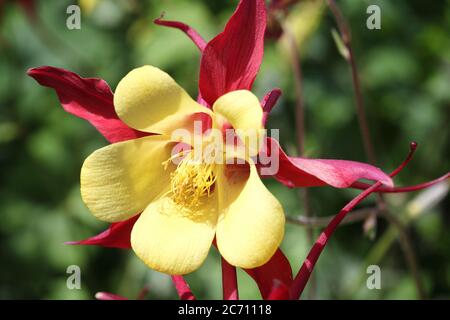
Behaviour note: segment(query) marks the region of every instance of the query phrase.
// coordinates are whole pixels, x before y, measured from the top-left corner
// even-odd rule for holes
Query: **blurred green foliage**
[[[150,1],[84,1],[81,30],[68,30],[65,23],[67,6],[74,1],[38,1],[37,11],[38,21],[30,21],[14,1],[7,2],[0,20],[0,299],[27,298],[52,299],[92,299],[97,291],[108,291],[133,298],[145,284],[151,289],[147,299],[177,298],[169,277],[147,269],[131,251],[64,245],[65,241],[83,239],[101,231],[108,226],[95,220],[82,203],[79,192],[79,171],[85,156],[107,143],[88,123],[65,113],[52,90],[40,86],[25,74],[28,68],[44,65],[64,67],[87,77],[101,77],[114,89],[120,79],[132,68],[145,64],[155,65],[170,73],[192,96],[196,96],[199,62],[197,48],[181,32],[151,24],[164,10],[167,18],[183,21],[195,27],[207,40],[219,32],[234,9],[236,1],[180,0]],[[360,1],[338,1],[352,29],[354,49],[361,76],[368,117],[380,167],[389,172],[404,158],[411,140],[417,141],[420,147],[413,161],[396,180],[397,185],[415,184],[434,178],[449,170],[450,72],[450,1],[394,1],[382,0]],[[301,48],[306,112],[306,154],[310,157],[340,158],[366,162],[354,107],[352,86],[348,66],[339,54],[330,32],[336,23],[325,6],[310,14],[294,7],[289,20],[293,21]],[[382,290],[368,290],[363,282],[357,282],[358,274],[366,269],[365,258],[389,225],[379,218],[377,236],[372,240],[364,236],[361,223],[343,226],[332,239],[317,265],[318,298],[408,299],[416,297],[414,283],[398,243],[389,248],[379,262],[382,272]],[[418,260],[428,296],[434,298],[450,298],[450,200],[446,198],[430,212],[414,221],[408,228]],[[281,142],[291,154],[295,154],[294,94],[292,70],[282,41],[271,40],[266,43],[265,59],[253,91],[260,97],[272,87],[280,87],[285,93],[269,118],[269,127],[281,129]],[[186,277],[199,298],[221,298],[219,254],[213,249],[202,269]],[[334,215],[357,191],[321,188],[310,190],[311,206],[314,216]],[[303,226],[288,225],[282,248],[297,271],[309,248]],[[303,214],[303,207],[294,191],[270,180],[266,183],[283,204],[288,215]],[[376,3],[381,7],[382,30],[367,30],[366,25],[366,7]],[[66,289],[66,268],[73,264],[82,267],[82,290]],[[248,276],[239,270],[240,292],[242,298],[259,298],[257,288]],[[393,214],[400,214],[414,194],[387,196]],[[374,203],[373,198],[363,204],[368,206]]]

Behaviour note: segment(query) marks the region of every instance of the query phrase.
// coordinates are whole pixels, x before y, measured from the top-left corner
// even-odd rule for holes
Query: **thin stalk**
[[[237,276],[235,267],[231,265],[222,257],[222,275],[223,297],[224,300],[238,300],[239,298],[238,291]]]
[[[346,215],[357,205],[371,194],[372,194],[377,187],[382,183],[377,181],[371,188],[365,190],[361,193],[344,207],[332,220],[321,234],[313,246],[294,280],[290,290],[290,295],[291,299],[299,299],[311,276],[313,270],[320,255],[328,242],[329,239]]]
[[[284,22],[281,26],[289,44],[291,60],[293,68],[296,100],[295,118],[296,132],[296,138],[297,152],[300,157],[304,155],[305,125],[304,96],[303,95],[303,79],[301,65],[299,60],[300,58],[300,53],[298,49],[295,37],[289,28]],[[301,188],[298,192],[299,200],[303,205],[305,217],[310,218],[311,214],[309,202],[309,192],[307,188]],[[314,300],[317,290],[317,282],[314,276],[310,281],[309,292],[309,298]],[[314,229],[308,226],[307,226],[306,231],[307,243],[311,246],[314,242]]]
[[[366,112],[362,93],[361,86],[351,42],[351,33],[348,24],[334,0],[328,0],[328,5],[336,21],[343,42],[347,49],[348,53],[346,59],[350,66],[353,86],[354,90],[354,96],[359,125],[363,140],[364,148],[370,163],[376,164],[376,159],[369,128],[366,118]]]
[[[174,276],[171,276],[174,286],[181,301],[182,300],[194,300],[196,299],[189,286],[185,279],[181,276],[177,275],[172,275]]]
[[[328,216],[324,217],[307,217],[302,215],[294,217],[287,216],[285,220],[289,223],[301,226],[307,226],[311,228],[322,228],[327,226],[335,216],[335,215]],[[363,208],[352,212],[348,214],[342,222],[341,225],[349,224],[362,221],[364,220],[372,214],[378,215],[380,211],[377,207],[370,207],[368,208]]]
[[[423,284],[420,274],[420,269],[418,265],[416,255],[410,238],[407,229],[399,219],[388,211],[384,211],[383,215],[397,230],[400,242],[401,247],[405,257],[406,262],[409,268],[415,284],[417,297],[422,300],[426,299],[426,295]]]
[[[401,193],[418,191],[429,188],[430,187],[437,184],[450,178],[450,173],[446,173],[446,174],[434,180],[419,184],[411,186],[401,187],[385,187],[383,186],[377,189],[377,192],[386,193]],[[359,189],[363,190],[371,186],[372,185],[360,182],[356,182],[350,187],[357,189]]]

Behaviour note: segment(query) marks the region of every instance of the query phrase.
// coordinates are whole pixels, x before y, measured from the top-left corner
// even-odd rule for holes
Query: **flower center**
[[[214,186],[216,179],[214,172],[215,165],[212,163],[205,163],[193,160],[188,156],[180,162],[174,172],[171,173],[171,188],[170,192],[172,200],[177,204],[187,208],[197,208],[204,204],[205,200],[209,198],[214,190]]]

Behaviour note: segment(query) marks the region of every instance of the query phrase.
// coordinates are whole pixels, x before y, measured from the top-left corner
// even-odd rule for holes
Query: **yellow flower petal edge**
[[[173,130],[189,126],[192,115],[196,113],[202,113],[211,114],[211,111],[197,103],[168,74],[157,68],[152,66],[144,66],[130,71],[119,83],[114,94],[114,104],[116,112],[120,119],[133,128],[141,131],[159,133],[170,135]]]
[[[279,246],[284,236],[285,217],[282,206],[274,196],[269,192],[260,179],[254,164],[249,164],[246,166],[226,167],[223,172],[218,178],[219,206],[220,215],[216,232],[216,237],[218,248],[222,256],[232,265],[243,268],[254,268],[265,264],[273,255]]]
[[[131,242],[134,252],[151,268],[157,271],[173,275],[183,275],[194,271],[199,268],[206,258],[214,237],[217,218],[217,203],[214,199],[195,211],[180,207],[168,197],[163,197],[148,206],[134,225],[131,235]]]
[[[82,199],[94,216],[103,221],[114,222],[125,220],[143,211],[152,200],[166,188],[170,180],[170,173],[176,167],[170,162],[165,169],[162,163],[170,157],[174,143],[163,136],[151,136],[109,145],[94,152],[86,159],[82,167],[80,179]]]
[[[216,123],[214,124],[220,128],[224,123],[228,122],[235,129],[237,134],[248,150],[249,156],[253,156],[257,154],[260,148],[260,143],[263,141],[261,136],[263,127],[262,121],[263,113],[259,100],[254,94],[247,90],[240,90],[236,91],[233,91],[222,96],[214,103],[213,107]]]

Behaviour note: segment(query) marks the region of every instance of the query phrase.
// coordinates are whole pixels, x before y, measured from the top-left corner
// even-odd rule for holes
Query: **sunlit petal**
[[[214,237],[217,219],[217,202],[213,199],[195,210],[184,208],[176,204],[168,197],[163,197],[149,205],[137,221],[132,231],[131,238],[132,247],[136,254],[152,269],[172,275],[182,275],[195,271],[205,260]]]
[[[255,165],[249,164],[233,168],[228,166],[218,178],[218,185],[220,216],[218,224],[216,237],[219,250],[224,258],[231,264],[243,268],[254,268],[265,264],[275,253],[283,238],[285,219],[282,207],[276,198],[265,187],[258,175]]]
[[[114,222],[125,220],[143,211],[147,206],[169,183],[170,173],[174,166],[171,162],[165,170],[163,164],[170,156],[174,143],[161,136],[151,136],[109,145],[94,152],[85,160],[81,172],[81,192],[83,200],[93,214],[100,220]]]
[[[193,115],[197,113],[210,113],[209,109],[205,108],[194,101],[168,74],[157,68],[150,66],[144,66],[133,70],[124,77],[117,86],[114,97],[114,105],[117,113],[120,119],[130,126],[138,130],[149,132],[163,133],[170,135],[173,130],[187,127],[192,128]]]

